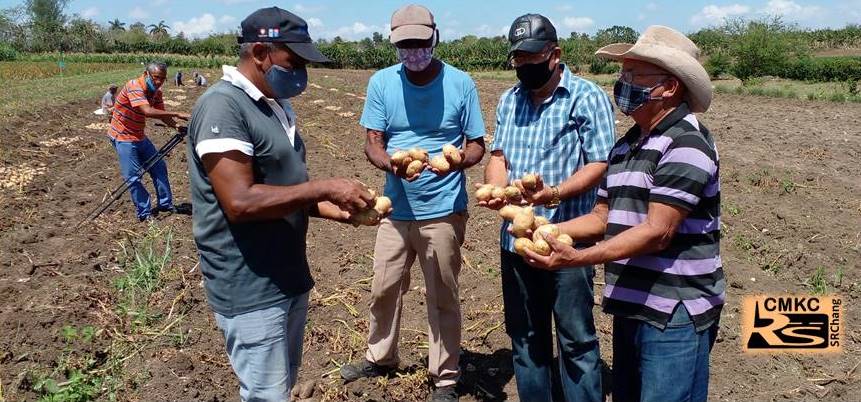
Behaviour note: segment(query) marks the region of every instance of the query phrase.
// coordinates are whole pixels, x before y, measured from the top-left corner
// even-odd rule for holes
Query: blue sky
[[[720,24],[725,18],[779,15],[804,27],[841,27],[848,23],[861,23],[861,0],[757,0],[753,1],[687,0],[604,1],[510,0],[481,1],[459,0],[429,0],[422,3],[435,14],[443,39],[452,39],[467,35],[492,36],[506,33],[509,25],[516,16],[529,12],[537,12],[550,17],[560,34],[566,36],[572,31],[592,33],[599,29],[615,25],[628,25],[640,31],[650,24],[664,24],[689,33],[707,25]],[[348,1],[340,0],[302,1],[216,0],[157,0],[139,1],[71,0],[68,11],[103,23],[114,18],[127,22],[141,21],[147,24],[165,20],[172,32],[181,31],[192,37],[204,36],[212,32],[235,30],[242,19],[257,8],[276,5],[294,12],[309,22],[312,37],[357,39],[369,36],[376,30],[388,36],[388,23],[392,12],[407,2],[384,0]],[[0,0],[0,9],[20,4],[23,0]]]

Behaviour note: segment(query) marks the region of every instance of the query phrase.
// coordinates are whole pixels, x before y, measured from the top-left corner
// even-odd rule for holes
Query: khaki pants
[[[461,266],[461,255],[460,248],[463,243],[467,214],[463,212],[436,219],[421,221],[398,221],[387,219],[383,220],[377,233],[371,303],[367,360],[380,365],[393,366],[399,364],[398,345],[402,307],[402,296],[410,289],[410,269],[417,258],[422,269],[426,285],[426,302],[428,315],[429,352],[428,369],[437,387],[452,385],[458,381],[461,332],[461,316],[458,285],[458,277]]]

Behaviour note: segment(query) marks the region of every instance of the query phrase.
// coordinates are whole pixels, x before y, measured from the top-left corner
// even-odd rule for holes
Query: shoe
[[[444,386],[446,387],[435,388],[431,394],[428,400],[430,402],[459,402],[459,397],[456,391],[456,385]]]
[[[345,364],[340,369],[341,378],[347,382],[351,382],[363,378],[369,378],[387,376],[396,369],[393,367],[379,365],[363,359],[363,362],[358,364]]]
[[[155,216],[151,214],[143,217],[138,217],[140,223],[151,223],[156,221]]]
[[[192,215],[192,207],[190,203],[182,203],[175,206],[165,207],[159,207],[154,211],[159,212],[166,212],[174,214],[185,215]]]

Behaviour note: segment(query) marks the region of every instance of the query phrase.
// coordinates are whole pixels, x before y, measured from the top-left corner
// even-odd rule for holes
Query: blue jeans
[[[706,401],[708,397],[709,365],[709,355],[716,338],[718,326],[717,322],[698,333],[684,305],[679,303],[665,329],[660,329],[643,321],[615,316],[613,326],[613,401],[618,402],[636,401],[641,402],[695,402]]]
[[[151,214],[151,208],[150,195],[145,188],[139,176],[135,174],[145,162],[158,152],[150,139],[146,138],[140,141],[119,141],[110,139],[118,155],[121,173],[125,181],[131,178],[129,190],[131,198],[137,209],[137,217],[142,220]],[[165,161],[161,160],[148,171],[154,183],[158,200],[158,208],[164,210],[172,208],[172,196],[168,178],[168,171]]]
[[[519,397],[522,402],[534,401],[543,402],[556,400],[552,393],[552,367],[554,363],[553,338],[553,322],[555,322],[561,386],[565,401],[602,401],[600,353],[592,314],[594,269],[590,266],[563,269],[556,272],[545,271],[528,266],[519,255],[503,250],[501,254],[502,280],[506,330],[512,341],[513,363]]]
[[[290,390],[296,382],[302,356],[302,345],[308,308],[308,293],[288,299],[274,306],[229,317],[215,313],[217,325],[224,333],[228,356],[234,371],[240,381],[240,396],[242,401],[252,402],[289,401]]]

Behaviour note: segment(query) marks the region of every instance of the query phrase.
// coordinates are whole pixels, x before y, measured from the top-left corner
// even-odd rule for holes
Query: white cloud
[[[310,28],[317,28],[322,27],[325,25],[324,24],[320,18],[312,17],[307,19],[307,23]]]
[[[134,18],[132,19],[142,20],[148,18],[150,14],[141,7],[139,6],[135,6],[129,13],[129,17]]]
[[[594,19],[587,17],[575,17],[565,17],[563,20],[563,25],[568,28],[574,31],[585,31],[594,26]]]
[[[818,6],[808,6],[799,4],[791,0],[770,0],[767,4],[760,12],[768,15],[781,16],[796,19],[807,19],[815,17],[822,13],[823,9]]]
[[[315,14],[320,12],[324,10],[325,6],[318,5],[310,6],[297,3],[293,6],[292,10],[300,14]]]
[[[556,10],[562,12],[570,12],[574,10],[574,8],[572,5],[568,4],[563,4],[565,5],[560,5],[556,7]]]
[[[172,27],[176,32],[183,32],[188,37],[200,37],[208,35],[216,31],[217,28],[216,23],[216,19],[211,13],[206,13],[198,17],[194,17],[186,21],[177,21],[173,22]]]
[[[320,35],[320,37],[327,38],[341,37],[342,39],[349,40],[354,40],[366,38],[371,36],[373,32],[379,32],[386,38],[390,32],[389,24],[382,25],[366,24],[358,21],[349,25],[343,26],[336,29],[323,31]]]
[[[153,0],[152,3],[152,4],[156,6],[160,6],[166,4],[168,0]]]
[[[223,16],[219,18],[218,22],[220,23],[218,24],[224,25],[233,24],[236,20],[236,18],[232,16],[228,15],[223,15]]]
[[[655,11],[658,9],[658,5],[652,1],[645,6],[645,10],[650,11]]]
[[[690,21],[694,25],[700,26],[713,24],[717,25],[723,23],[727,18],[741,16],[750,13],[751,10],[749,6],[738,4],[725,5],[727,6],[708,5],[703,8],[699,13],[691,17]]]
[[[99,9],[96,7],[91,7],[84,10],[80,13],[81,16],[85,18],[92,18],[98,15],[99,15]]]

